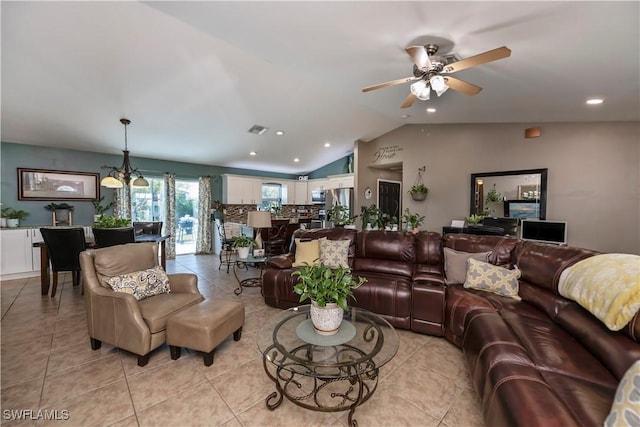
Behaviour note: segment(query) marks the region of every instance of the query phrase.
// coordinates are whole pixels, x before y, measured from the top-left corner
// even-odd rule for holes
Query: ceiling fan
[[[461,60],[457,60],[454,55],[442,56],[436,56],[439,46],[434,44],[429,44],[425,46],[412,46],[405,48],[414,63],[413,70],[413,77],[408,77],[366,87],[361,92],[367,92],[404,83],[413,82],[410,87],[411,92],[404,101],[400,108],[409,108],[416,99],[429,100],[432,88],[439,97],[449,88],[470,96],[478,94],[483,88],[448,75],[452,73],[511,56],[511,50],[504,46]]]

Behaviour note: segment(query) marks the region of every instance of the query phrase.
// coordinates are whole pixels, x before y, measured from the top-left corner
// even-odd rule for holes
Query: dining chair
[[[163,221],[153,221],[151,222],[133,222],[133,226],[134,230],[136,236],[141,234],[154,235],[160,235],[162,231]]]
[[[125,228],[113,228],[109,229],[103,228],[93,228],[93,234],[97,247],[101,248],[130,243],[135,243],[135,233],[133,227],[129,227]]]
[[[72,280],[73,286],[77,286],[80,282],[80,273],[81,269],[79,259],[79,254],[86,249],[85,237],[83,228],[40,228],[41,233],[50,259],[53,277],[51,296],[54,297],[56,293],[58,282],[58,272],[63,271],[70,271],[72,274]]]

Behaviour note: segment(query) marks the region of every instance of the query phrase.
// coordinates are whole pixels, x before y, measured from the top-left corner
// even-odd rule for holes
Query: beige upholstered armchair
[[[84,251],[79,255],[85,289],[85,300],[88,329],[92,349],[99,349],[102,341],[138,355],[138,365],[143,366],[147,364],[150,352],[165,342],[165,330],[167,319],[174,314],[188,307],[198,303],[204,299],[197,287],[197,276],[190,274],[168,274],[170,292],[161,293],[138,300],[132,293],[114,291],[107,281],[113,278],[121,278],[124,274],[143,271],[158,266],[158,245],[154,243],[132,243],[104,248]]]

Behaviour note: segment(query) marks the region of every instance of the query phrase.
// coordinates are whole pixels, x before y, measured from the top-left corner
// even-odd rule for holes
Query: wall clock
[[[364,198],[368,200],[372,198],[372,191],[370,187],[367,187],[364,192]]]

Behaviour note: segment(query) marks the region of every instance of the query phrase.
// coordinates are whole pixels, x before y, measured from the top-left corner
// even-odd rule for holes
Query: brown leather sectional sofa
[[[513,238],[460,234],[420,233],[416,235],[399,232],[322,229],[297,231],[293,236],[308,239],[326,237],[330,239],[350,239],[349,262],[355,275],[366,277],[369,281],[355,291],[356,300],[351,304],[381,314],[396,327],[444,337],[462,349],[476,391],[481,398],[486,424],[492,426],[601,426],[609,411],[619,382],[625,372],[640,356],[640,317],[638,313],[622,331],[613,332],[576,303],[559,295],[557,289],[560,274],[565,268],[597,253],[585,249],[528,242]],[[519,294],[521,301],[481,291],[466,289],[461,285],[445,285],[443,247],[466,252],[491,252],[489,260],[492,264],[510,267],[516,264],[521,271]],[[292,240],[291,253],[270,259],[263,279],[263,294],[267,305],[283,308],[299,305],[299,296],[292,291],[295,280],[291,275],[295,244]]]

